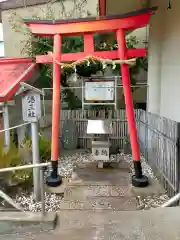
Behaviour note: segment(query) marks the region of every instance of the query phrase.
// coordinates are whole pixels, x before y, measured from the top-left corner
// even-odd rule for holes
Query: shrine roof
[[[28,80],[32,75],[35,71],[36,67],[36,65],[31,58],[3,58],[5,59],[0,59],[0,102],[5,102],[11,100],[14,95],[16,92],[20,87],[20,82],[23,82]]]
[[[81,18],[58,20],[47,20],[27,19],[23,19],[24,23],[29,24],[29,23],[46,24],[60,24],[75,23],[86,22],[90,22],[100,20],[108,20],[119,19],[131,17],[140,15],[142,14],[151,13],[155,12],[158,8],[159,7],[153,7],[149,8],[145,8],[138,10],[130,12],[117,15],[101,16],[93,17]]]

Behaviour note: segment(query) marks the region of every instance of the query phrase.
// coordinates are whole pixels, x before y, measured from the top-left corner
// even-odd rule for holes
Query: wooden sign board
[[[40,94],[33,91],[28,91],[24,97],[23,95],[22,102],[22,106],[23,120],[27,122],[37,122],[41,117],[41,103]]]
[[[115,95],[115,82],[113,81],[88,81],[86,82],[85,83],[85,101],[114,101]]]

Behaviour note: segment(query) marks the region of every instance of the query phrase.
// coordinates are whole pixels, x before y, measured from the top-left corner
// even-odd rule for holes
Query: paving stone
[[[86,201],[75,200],[71,200],[67,201],[67,200],[62,201],[60,205],[60,209],[71,210],[96,210],[98,209],[119,210],[125,211],[130,210],[136,210],[137,208],[137,203],[135,198],[131,197],[132,198],[126,197],[120,197],[116,198],[112,197],[92,197],[85,200]]]
[[[129,196],[130,198],[131,194],[129,186],[122,186],[104,185],[99,186],[101,185],[94,186],[91,185],[87,186],[71,186],[66,188],[64,194],[64,199],[80,199],[84,200],[89,197],[110,197]]]
[[[83,183],[91,183],[93,186],[93,183],[97,185],[97,182],[102,182],[105,184],[109,184],[116,185],[114,184],[124,185],[128,185],[130,182],[130,174],[126,172],[123,172],[118,169],[107,169],[109,170],[101,169],[93,169],[95,170],[89,169],[76,169],[77,178],[80,180],[82,180]]]

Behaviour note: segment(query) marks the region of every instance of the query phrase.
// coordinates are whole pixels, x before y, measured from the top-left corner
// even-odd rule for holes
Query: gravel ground
[[[157,195],[150,196],[147,196],[142,198],[140,197],[141,196],[137,197],[138,207],[139,210],[148,210],[152,208],[156,208],[159,207],[169,199],[168,195],[164,194],[162,195],[155,196]],[[141,156],[141,165],[142,163],[143,174],[155,179],[157,179],[152,170],[150,166],[148,165],[143,156]],[[130,163],[130,167],[133,174],[134,171],[132,163],[133,163],[132,159],[132,155],[128,155],[122,154],[124,157],[125,161],[129,162]]]
[[[61,175],[62,176],[67,178],[72,176],[71,175],[76,163],[79,162],[87,162],[92,160],[91,154],[86,152],[82,152],[80,153],[76,153],[70,156],[64,156],[59,159],[60,160],[59,171]],[[156,208],[168,200],[168,196],[166,195],[163,195],[159,196],[148,196],[144,198],[137,197],[138,205],[138,209],[140,210],[144,209],[145,210],[152,208]],[[16,203],[20,204],[24,209],[24,211],[29,211],[34,212],[41,211],[41,203],[36,202],[34,197],[31,193],[28,197],[27,194],[21,194],[21,196],[17,196],[16,199]],[[45,205],[46,211],[56,211],[59,209],[59,205],[62,199],[61,197],[56,195],[56,194],[45,193]],[[133,174],[132,157],[133,156],[120,153],[122,154],[118,154],[111,157],[110,161],[114,162],[118,162],[122,161],[122,156],[126,162],[130,163],[130,166]],[[153,173],[152,170],[146,162],[144,158],[142,156],[141,158],[143,171],[145,175],[149,176],[152,178],[156,178]]]

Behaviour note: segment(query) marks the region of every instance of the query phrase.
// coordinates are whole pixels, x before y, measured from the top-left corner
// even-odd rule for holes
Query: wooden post
[[[128,126],[129,130],[132,153],[134,164],[135,174],[132,178],[132,182],[134,186],[143,187],[148,185],[148,179],[147,177],[142,175],[142,171],[140,157],[140,149],[138,141],[134,111],[131,89],[130,84],[131,86],[130,79],[129,68],[127,64],[122,64],[121,67],[121,71],[122,81],[124,92],[125,101],[126,109],[126,114],[128,122]],[[127,55],[127,51],[125,33],[123,29],[119,29],[117,32],[118,51],[120,59],[124,60],[128,59]]]
[[[58,168],[59,148],[59,134],[60,114],[60,86],[61,66],[56,61],[60,62],[61,56],[62,37],[59,35],[55,35],[54,38],[54,44],[53,55],[54,59],[53,64],[53,96],[52,117],[52,132],[51,149],[51,153],[52,171],[51,175],[47,177],[46,181],[48,186],[54,187],[58,186],[62,183],[62,179],[60,175],[58,173]]]
[[[99,0],[98,5],[99,3],[99,15],[102,16],[106,16],[106,0]]]

